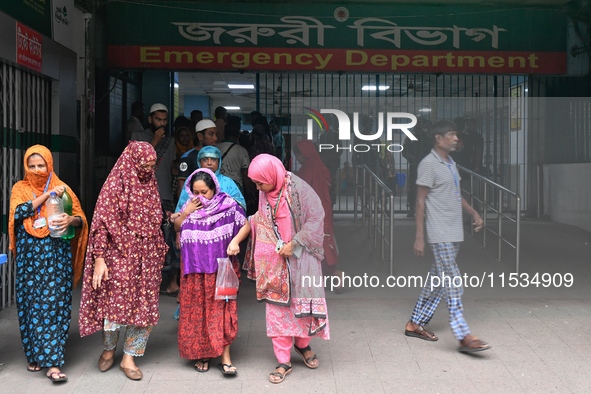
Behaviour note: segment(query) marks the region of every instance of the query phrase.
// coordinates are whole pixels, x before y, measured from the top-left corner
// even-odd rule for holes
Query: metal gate
[[[257,102],[259,111],[273,119],[292,144],[298,139],[305,138],[306,120],[290,112],[296,100],[304,104],[308,102],[321,103],[326,108],[333,108],[336,98],[356,98],[357,108],[348,108],[348,112],[363,110],[379,99],[390,103],[391,110],[395,111],[399,108],[414,108],[415,114],[432,122],[443,119],[452,120],[459,117],[472,118],[478,132],[484,139],[480,173],[512,190],[519,190],[525,204],[528,199],[524,195],[530,190],[526,187],[527,159],[526,121],[523,101],[528,95],[528,78],[519,76],[396,74],[324,74],[262,73],[257,75]],[[407,200],[409,167],[406,159],[399,153],[391,155],[384,151],[371,155],[345,150],[337,155],[331,170],[337,194],[335,212],[351,212],[353,207],[353,194],[347,183],[347,166],[354,164],[366,164],[396,191],[395,206],[397,212],[406,212],[409,208]],[[375,114],[367,113],[368,130],[376,130]],[[293,169],[297,171],[297,164],[292,158]],[[404,144],[404,135],[396,142]]]
[[[51,96],[51,81],[13,66],[0,62],[0,158],[2,178],[0,186],[1,223],[0,242],[0,253],[8,254],[8,222],[10,195],[13,184],[22,179],[22,154],[30,146],[38,143],[50,147],[50,118]],[[0,310],[14,302],[14,289],[15,269],[13,256],[9,254],[9,259],[7,263],[0,266]]]

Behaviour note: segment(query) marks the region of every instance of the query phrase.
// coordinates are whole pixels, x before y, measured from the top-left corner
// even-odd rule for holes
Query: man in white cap
[[[215,146],[217,142],[217,128],[215,123],[210,119],[203,119],[196,124],[195,129],[197,133],[198,143],[196,144],[194,149],[188,151],[182,155],[179,164],[178,175],[177,198],[179,197],[187,177],[194,172],[198,168],[197,161],[198,154],[200,149],[205,146]]]
[[[174,138],[166,135],[166,128],[168,121],[168,108],[164,104],[158,103],[152,105],[148,118],[149,127],[145,130],[133,132],[130,140],[150,142],[156,151],[157,155],[155,175],[157,180],[160,197],[164,215],[168,216],[174,212],[175,208],[175,204],[172,189],[172,169],[176,156]],[[174,254],[173,243],[174,245],[174,235],[165,225],[163,229],[166,241],[169,246],[169,251],[166,258],[167,265],[173,263],[177,259]]]

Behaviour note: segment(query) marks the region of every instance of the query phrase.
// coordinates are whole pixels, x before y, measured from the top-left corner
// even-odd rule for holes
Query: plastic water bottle
[[[46,211],[48,224],[50,232],[50,236],[56,238],[61,238],[63,234],[63,231],[59,231],[54,227],[52,225],[55,218],[62,213],[64,213],[64,209],[62,199],[58,197],[55,192],[51,192],[50,196],[46,202]]]
[[[65,213],[71,216],[72,214],[72,199],[68,192],[66,187],[62,196],[63,208]],[[63,234],[62,237],[64,239],[72,239],[75,235],[75,230],[74,226],[70,225]]]

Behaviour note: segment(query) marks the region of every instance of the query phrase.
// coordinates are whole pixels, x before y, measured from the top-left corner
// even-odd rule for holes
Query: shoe
[[[114,362],[114,356],[108,359],[104,358],[102,353],[98,361],[98,367],[101,372],[105,372],[109,370],[112,366]]]
[[[124,368],[120,366],[119,368],[126,376],[128,378],[132,380],[138,380],[142,379],[143,375],[143,374],[139,368],[135,370],[133,370],[129,368]]]
[[[277,384],[283,382],[283,381],[288,374],[292,372],[292,366],[286,364],[280,363],[276,368],[276,370],[269,375],[269,381],[272,383]],[[277,371],[278,368],[282,368],[286,371],[283,373]],[[274,377],[279,379],[275,380],[273,379]]]
[[[231,364],[226,364],[220,363],[218,365],[222,373],[227,376],[233,376],[237,375],[237,371],[235,367]]]
[[[166,295],[172,297],[177,297],[179,290],[171,292],[169,292],[165,290],[161,291],[160,292],[161,295]]]
[[[318,368],[319,364],[319,363],[313,364],[311,363],[317,360],[319,360],[318,359],[315,353],[311,356],[307,358],[303,354],[307,351],[311,351],[311,347],[309,346],[304,347],[306,348],[298,348],[298,347],[294,345],[294,348],[297,353],[301,355],[305,365],[310,369],[314,369]]]
[[[63,372],[59,371],[55,371],[45,375],[54,383],[68,382],[68,377]]]

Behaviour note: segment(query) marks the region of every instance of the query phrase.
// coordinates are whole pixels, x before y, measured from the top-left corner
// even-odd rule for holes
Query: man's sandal
[[[292,371],[292,366],[286,364],[280,363],[276,368],[276,371],[272,372],[269,376],[269,381],[272,383],[277,384],[283,382],[283,381],[288,374]],[[283,368],[285,372],[281,373],[282,372],[277,371],[279,368]]]
[[[463,353],[473,353],[490,349],[492,347],[488,343],[476,338],[472,338],[468,340],[464,339],[460,341],[460,346],[458,350]]]
[[[316,354],[314,354],[311,356],[307,358],[303,354],[307,351],[311,351],[311,347],[309,345],[304,348],[298,348],[298,347],[294,345],[294,348],[296,352],[302,356],[303,361],[307,367],[311,369],[315,369],[319,367],[319,362],[315,364],[313,364],[314,361],[318,361]]]

